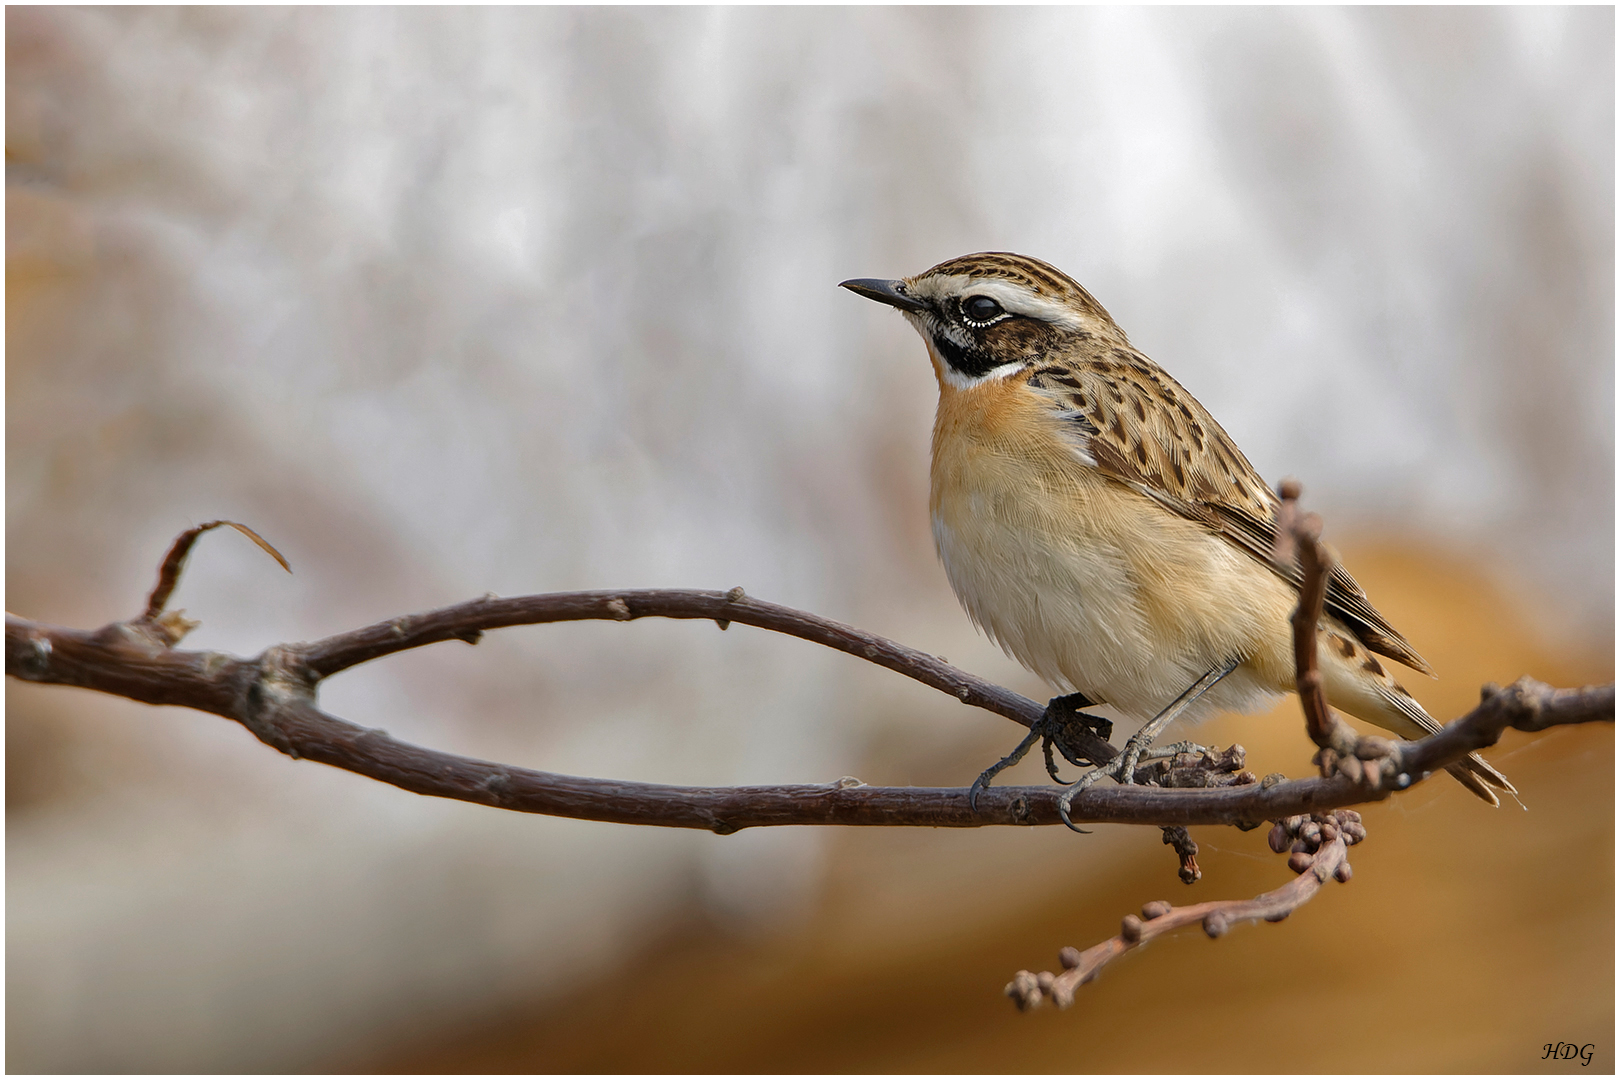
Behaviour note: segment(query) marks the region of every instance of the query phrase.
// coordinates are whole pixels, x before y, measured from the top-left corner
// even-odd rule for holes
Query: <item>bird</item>
[[[1050,773],[1052,739],[1072,762],[1102,765],[1075,782],[1059,802],[1066,824],[1073,795],[1106,775],[1130,784],[1138,761],[1192,745],[1149,748],[1172,719],[1194,722],[1218,711],[1253,712],[1296,688],[1290,617],[1298,603],[1299,571],[1272,560],[1279,500],[1224,429],[1182,385],[1135,347],[1102,305],[1073,278],[1039,259],[1006,252],[981,252],[947,260],[911,278],[846,280],[840,287],[897,309],[923,337],[940,391],[932,438],[929,505],[935,545],[951,587],[972,621],[1011,656],[1060,691],[1027,740],[975,782],[972,795],[1043,736]],[[1318,659],[1328,704],[1410,740],[1440,729],[1379,656],[1432,676],[1433,669],[1372,605],[1365,592],[1342,566],[1334,566],[1318,628]],[[1111,763],[1088,762],[1063,747],[1060,728],[1078,709],[1106,704],[1144,725]],[[1495,807],[1514,785],[1475,753],[1447,770],[1471,792]],[[1107,721],[1078,712],[1082,722],[1107,739]]]

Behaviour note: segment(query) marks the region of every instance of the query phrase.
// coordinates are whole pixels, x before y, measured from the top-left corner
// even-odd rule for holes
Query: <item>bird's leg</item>
[[[1164,729],[1213,686],[1239,666],[1241,658],[1222,662],[1208,671],[1128,740],[1124,749],[1114,760],[1087,773],[1069,787],[1059,799],[1060,816],[1066,825],[1080,832],[1070,819],[1070,809],[1074,796],[1108,775],[1121,784],[1133,784],[1135,771],[1143,756],[1156,757],[1161,755],[1148,753],[1152,742]],[[1195,744],[1186,743],[1162,749],[1179,751]]]
[[[1073,738],[1075,731],[1086,731],[1106,741],[1111,734],[1112,724],[1109,720],[1083,713],[1081,709],[1099,704],[1078,693],[1051,698],[1041,718],[1031,726],[1029,734],[1005,757],[982,772],[969,789],[970,806],[976,811],[976,797],[1000,772],[1022,760],[1037,740],[1041,740],[1049,774],[1061,783],[1056,773],[1052,750],[1054,744],[1068,761],[1075,764],[1094,764],[1077,747]]]
[[[1110,720],[1080,711],[1102,703],[1090,699],[1084,694],[1075,693],[1054,698],[1049,702],[1040,722],[1043,739],[1043,751],[1048,774],[1055,782],[1064,783],[1057,773],[1052,751],[1054,745],[1066,760],[1075,765],[1097,765],[1080,748],[1076,735],[1082,731],[1106,742],[1111,737],[1113,725]]]
[[[989,787],[992,779],[1002,771],[1020,761],[1034,744],[1042,736],[1041,722],[1037,721],[1012,752],[982,772],[970,787],[969,793],[970,809],[976,813],[976,802],[979,791]]]

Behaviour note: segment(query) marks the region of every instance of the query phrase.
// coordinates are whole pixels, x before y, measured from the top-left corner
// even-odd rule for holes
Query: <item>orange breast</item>
[[[941,380],[941,393],[933,434],[930,512],[939,515],[945,503],[972,492],[1001,504],[997,507],[980,506],[979,510],[1013,511],[1005,501],[1039,502],[1042,497],[1062,496],[1065,502],[1079,495],[1078,456],[1062,441],[1049,405],[1028,389],[1020,375],[959,389]]]

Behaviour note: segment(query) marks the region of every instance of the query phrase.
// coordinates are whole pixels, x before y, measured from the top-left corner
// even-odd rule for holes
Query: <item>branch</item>
[[[415,792],[524,812],[606,821],[708,829],[722,834],[757,825],[822,824],[954,827],[1060,824],[1057,800],[1063,789],[1051,786],[994,788],[980,794],[978,813],[969,806],[966,788],[872,788],[848,778],[829,784],[758,787],[685,787],[566,776],[424,749],[324,713],[315,705],[319,681],[365,661],[440,641],[477,642],[486,629],[586,619],[624,622],[651,616],[744,623],[809,640],[894,670],[970,704],[1029,726],[1043,714],[1043,706],[919,651],[831,620],[752,598],[735,588],[727,592],[668,590],[562,593],[510,598],[489,597],[385,622],[311,643],[273,646],[254,659],[173,648],[185,626],[151,612],[92,631],[56,627],[6,615],[6,673],[29,681],[79,686],[151,704],[186,706],[238,721],[264,743],[290,756],[319,761]],[[1226,787],[1096,787],[1079,794],[1071,808],[1074,821],[1174,826],[1259,823],[1388,797],[1389,787],[1374,791],[1339,775],[1278,783],[1236,783]],[[1564,694],[1540,705],[1532,728],[1597,719],[1589,698]],[[1467,753],[1465,748],[1426,750],[1442,733],[1413,746],[1415,768],[1432,770]],[[158,589],[172,588],[190,540],[183,534],[165,562]],[[1099,739],[1084,752],[1101,761],[1117,755],[1113,747]],[[1487,725],[1462,737],[1471,746],[1501,733]],[[1161,782],[1197,782],[1222,766]],[[1606,718],[1612,719],[1612,686]]]
[[[173,542],[160,567],[158,580],[149,596],[147,608],[135,621],[146,623],[156,623],[162,615],[169,599],[177,584],[186,559],[195,542],[202,534],[223,526],[230,526],[251,540],[274,559],[286,572],[291,573],[290,566],[282,554],[252,529],[240,523],[226,520],[214,520],[189,529],[179,535]],[[180,636],[197,625],[193,622]],[[177,643],[180,638],[176,637],[171,644]]]
[[[1340,770],[1356,781],[1365,781],[1358,749],[1372,756],[1387,756],[1391,741],[1375,738],[1363,739],[1333,712],[1326,700],[1318,656],[1318,628],[1323,614],[1327,589],[1337,559],[1320,541],[1323,524],[1318,514],[1300,514],[1297,503],[1302,488],[1291,478],[1279,484],[1279,504],[1273,559],[1286,568],[1297,559],[1301,570],[1299,602],[1291,619],[1297,690],[1308,734],[1321,750],[1316,759],[1324,778]]]
[[[1171,931],[1200,922],[1210,939],[1223,935],[1234,923],[1263,919],[1269,922],[1281,921],[1312,897],[1329,878],[1347,882],[1352,874],[1346,858],[1347,847],[1365,838],[1365,829],[1355,811],[1341,810],[1331,814],[1287,819],[1275,826],[1269,841],[1276,852],[1293,845],[1289,865],[1298,875],[1294,881],[1249,900],[1221,900],[1180,907],[1159,900],[1143,906],[1141,917],[1125,915],[1120,934],[1083,952],[1068,946],[1059,952],[1063,973],[1018,971],[1004,991],[1023,1010],[1029,1010],[1049,998],[1061,1009],[1071,1005],[1077,988],[1093,980],[1108,962]]]
[[[1432,735],[1418,742],[1399,742],[1394,745],[1389,768],[1401,788],[1414,778],[1421,779],[1465,757],[1469,753],[1495,745],[1507,729],[1536,733],[1552,726],[1615,721],[1615,683],[1561,690],[1524,675],[1506,688],[1487,683],[1481,690],[1481,704]]]

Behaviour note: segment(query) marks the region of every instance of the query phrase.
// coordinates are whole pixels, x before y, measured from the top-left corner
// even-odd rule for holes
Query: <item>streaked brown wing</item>
[[[1147,358],[1131,348],[1109,347],[1086,359],[1040,367],[1029,375],[1029,385],[1047,397],[1075,434],[1078,447],[1100,471],[1158,501],[1176,513],[1207,525],[1298,588],[1302,577],[1297,567],[1280,568],[1271,559],[1278,499],[1226,433],[1195,398]],[[1371,604],[1351,575],[1340,566],[1330,576],[1325,610],[1344,621],[1371,650],[1431,676],[1434,670]]]

